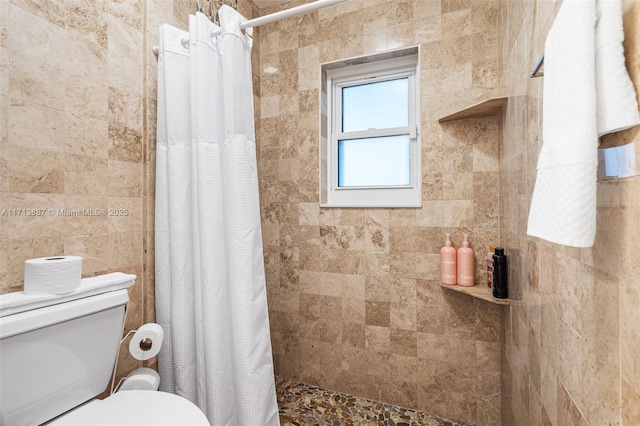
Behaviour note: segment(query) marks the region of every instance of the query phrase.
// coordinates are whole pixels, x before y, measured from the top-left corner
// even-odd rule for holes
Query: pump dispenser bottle
[[[450,237],[450,233],[446,233],[446,237],[445,246],[442,247],[440,251],[440,278],[442,284],[455,285],[457,277],[456,258],[456,249],[451,244]]]
[[[469,248],[468,235],[465,232],[463,246],[458,249],[457,254],[457,284],[463,286],[469,287],[475,285],[475,272],[474,263],[475,257],[473,249]]]
[[[496,247],[493,257],[494,263],[494,272],[492,289],[493,291],[493,296],[497,298],[504,299],[508,298],[508,279],[507,258],[504,253],[504,249],[500,247]]]

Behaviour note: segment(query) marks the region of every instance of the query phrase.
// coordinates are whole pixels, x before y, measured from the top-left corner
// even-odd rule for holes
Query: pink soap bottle
[[[468,234],[464,234],[464,241],[462,247],[459,248],[457,252],[457,272],[458,276],[457,281],[458,285],[470,287],[475,285],[475,272],[474,263],[475,257],[473,249],[469,248]]]
[[[442,284],[452,285],[456,285],[456,249],[451,244],[450,237],[450,233],[446,233],[446,237],[445,246],[442,247],[440,251],[440,278]]]

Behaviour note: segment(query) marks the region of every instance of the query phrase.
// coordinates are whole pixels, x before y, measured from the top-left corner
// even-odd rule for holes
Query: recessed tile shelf
[[[471,287],[467,287],[458,285],[448,285],[440,283],[440,286],[449,290],[461,293],[480,299],[496,304],[501,305],[511,305],[513,301],[509,299],[500,299],[496,298],[490,293],[485,285],[476,285]]]
[[[440,122],[444,122],[456,120],[494,116],[499,114],[507,103],[507,97],[498,97],[489,99],[443,117],[438,120]]]
[[[475,104],[471,106],[443,117],[437,121],[444,122],[475,118],[489,117],[499,115],[507,103],[507,97],[496,97]],[[440,283],[440,286],[449,290],[461,293],[492,303],[500,305],[510,305],[514,302],[509,299],[498,299],[493,296],[484,285],[478,285],[471,287],[467,287],[456,285],[448,285]]]

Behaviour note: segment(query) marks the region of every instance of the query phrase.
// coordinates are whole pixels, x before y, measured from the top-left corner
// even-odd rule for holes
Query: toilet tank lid
[[[129,288],[135,283],[136,275],[119,272],[115,272],[94,277],[82,279],[80,287],[70,292],[62,294],[42,294],[28,295],[21,291],[0,295],[0,317],[27,311],[99,294]]]

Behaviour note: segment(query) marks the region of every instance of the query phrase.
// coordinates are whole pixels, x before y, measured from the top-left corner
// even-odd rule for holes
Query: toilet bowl
[[[119,349],[129,297],[127,289],[135,283],[136,275],[113,273],[82,280],[79,288],[69,293],[26,295],[22,291],[0,295],[0,403],[0,425],[23,426],[48,425],[65,426],[74,425],[81,426],[209,425],[207,418],[193,403],[179,396],[156,390],[159,378],[155,372],[142,368],[131,374],[121,390],[102,400],[96,399],[109,385]]]

